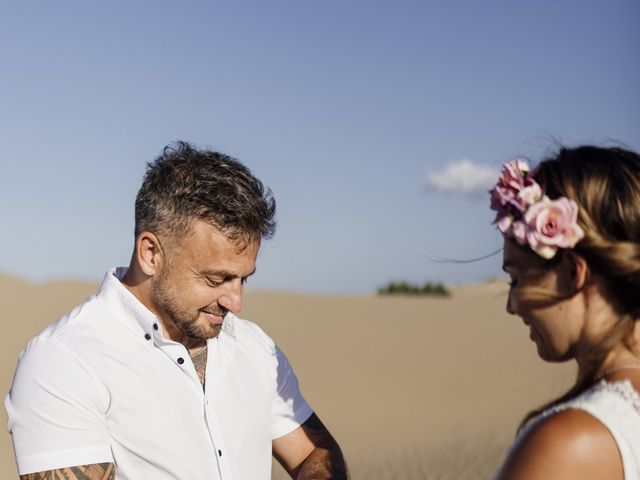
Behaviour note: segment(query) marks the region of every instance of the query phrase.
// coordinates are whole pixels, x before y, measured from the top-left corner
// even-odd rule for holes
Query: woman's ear
[[[588,265],[584,257],[572,250],[564,251],[563,266],[563,282],[568,291],[572,293],[576,293],[584,288],[587,282],[589,274],[589,270]]]

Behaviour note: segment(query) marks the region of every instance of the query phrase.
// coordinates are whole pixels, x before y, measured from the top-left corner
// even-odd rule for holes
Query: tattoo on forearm
[[[315,450],[311,455],[304,463],[296,476],[296,480],[318,479],[327,480],[348,480],[348,474],[344,461],[340,456],[340,460],[333,458],[326,452]]]
[[[113,463],[103,463],[101,464],[95,464],[70,467],[48,471],[29,474],[20,476],[20,480],[115,480],[115,468]]]
[[[316,447],[302,465],[297,475],[297,479],[303,480],[308,479],[347,480],[348,476],[346,464],[339,446],[333,437],[316,414],[314,413],[301,425]]]

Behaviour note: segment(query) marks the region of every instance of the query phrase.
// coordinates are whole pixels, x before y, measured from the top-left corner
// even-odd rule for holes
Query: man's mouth
[[[214,324],[222,324],[225,316],[227,312],[214,311],[202,309],[200,310],[204,315],[206,319],[210,322]]]

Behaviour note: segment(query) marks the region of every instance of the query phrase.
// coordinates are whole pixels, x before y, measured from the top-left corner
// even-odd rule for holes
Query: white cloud
[[[436,191],[456,194],[473,195],[486,194],[489,189],[493,186],[498,179],[499,173],[490,167],[475,164],[469,160],[464,159],[448,164],[443,172],[431,172],[427,174],[424,185],[426,189]]]

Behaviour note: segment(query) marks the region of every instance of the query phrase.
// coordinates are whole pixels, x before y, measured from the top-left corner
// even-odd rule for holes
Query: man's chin
[[[183,324],[178,326],[182,333],[186,335],[191,338],[201,340],[206,340],[218,337],[222,329],[223,323],[217,323],[215,324],[207,323],[203,325]]]
[[[209,339],[218,337],[222,329],[223,324],[218,324],[216,325],[211,327],[211,334],[206,338]]]
[[[222,324],[215,325],[209,325],[206,329],[202,329],[189,336],[202,340],[206,340],[211,339],[218,337],[222,329]]]

